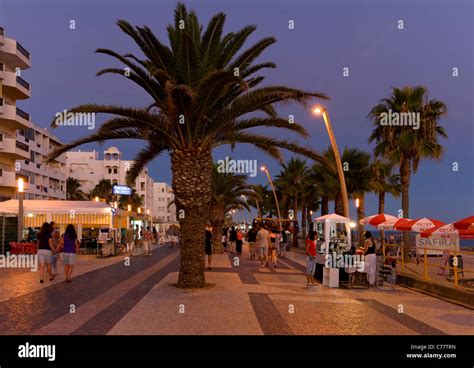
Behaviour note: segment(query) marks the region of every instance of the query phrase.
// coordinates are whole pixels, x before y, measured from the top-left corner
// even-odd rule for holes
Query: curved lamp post
[[[271,177],[267,168],[264,164],[262,167],[261,165],[261,171],[263,171],[266,173],[268,180],[273,192],[276,205],[277,209],[279,225],[279,228],[282,229],[281,218],[280,210],[278,200],[276,193]]]
[[[331,143],[335,158],[341,189],[344,213],[344,217],[349,218],[349,206],[347,190],[345,179],[342,167],[342,164],[337,144],[332,127],[327,110],[324,108],[318,106],[313,109],[313,113],[318,115],[322,114],[326,127]]]

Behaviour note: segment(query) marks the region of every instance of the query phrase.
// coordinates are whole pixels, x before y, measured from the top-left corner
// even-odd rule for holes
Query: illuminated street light
[[[94,202],[99,202],[99,198],[97,195],[94,200],[96,201]]]
[[[344,211],[344,216],[349,219],[349,205],[348,200],[347,189],[340,156],[337,144],[330,119],[328,113],[326,109],[319,106],[315,106],[312,110],[314,114],[318,115],[322,114],[326,127],[331,143],[335,158],[341,189],[342,198]]]

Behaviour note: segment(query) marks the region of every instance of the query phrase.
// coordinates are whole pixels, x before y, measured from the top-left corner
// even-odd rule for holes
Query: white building
[[[113,184],[126,185],[126,179],[127,173],[133,164],[133,160],[123,160],[121,152],[115,147],[111,147],[104,151],[103,159],[100,159],[98,151],[70,151],[66,153],[67,176],[77,179],[81,184],[81,188],[84,193],[89,193],[97,184],[102,179],[109,179]],[[142,199],[142,206],[146,209],[150,209],[150,215],[153,202],[153,180],[148,174],[148,169],[145,167],[135,181],[134,187],[137,193]]]
[[[25,199],[65,199],[65,156],[60,156],[51,164],[44,164],[44,159],[51,150],[62,145],[59,140],[43,129],[36,127],[30,120],[30,115],[17,106],[17,101],[31,98],[31,87],[27,81],[22,78],[22,71],[31,67],[31,57],[27,50],[19,44],[16,40],[5,37],[5,31],[0,26],[0,201],[15,198],[18,178],[23,178],[25,182]]]
[[[63,145],[58,138],[51,134],[46,128],[42,128],[32,125],[30,128],[18,130],[16,134],[17,140],[28,146],[30,155],[29,159],[25,160],[17,160],[16,165],[19,174],[26,179],[25,199],[29,199],[38,200],[43,199],[66,200],[66,155],[62,154],[50,163],[45,163],[46,159],[50,152],[59,148]]]
[[[153,186],[153,198],[152,215],[155,223],[158,224],[158,232],[166,232],[171,225],[177,224],[176,213],[176,208],[174,204],[169,204],[174,201],[174,195],[171,187],[166,183],[159,182],[155,182]]]

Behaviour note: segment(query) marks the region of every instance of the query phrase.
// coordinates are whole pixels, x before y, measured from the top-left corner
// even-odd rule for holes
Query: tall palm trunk
[[[210,212],[210,221],[212,229],[212,236],[213,254],[223,254],[222,237],[222,229],[224,225],[225,217],[225,213],[223,208],[218,205],[214,204],[215,205],[211,205]]]
[[[303,202],[302,207],[302,212],[301,216],[302,226],[302,238],[303,240],[306,239],[307,231],[306,227],[307,221],[307,215],[306,206]]]
[[[339,192],[338,192],[335,197],[334,208],[335,213],[339,215],[344,216],[344,211],[343,207],[342,194]]]
[[[365,231],[364,225],[360,225],[360,220],[364,218],[365,216],[365,197],[363,194],[358,197],[359,199],[359,206],[357,209],[357,214],[358,234],[358,243],[360,247],[365,245],[364,244],[364,229]]]
[[[402,159],[400,166],[400,179],[402,190],[401,197],[402,195],[402,205],[403,217],[409,218],[409,189],[411,173],[411,165],[410,161],[406,159]],[[408,232],[404,232],[403,235],[404,258],[407,260],[410,258],[408,256],[409,252],[409,243],[408,245],[409,236]]]
[[[329,213],[329,200],[328,196],[324,195],[321,198],[321,216],[323,216]]]
[[[384,213],[385,201],[385,192],[379,192],[378,195],[378,212],[379,214]],[[381,230],[380,233],[381,243],[382,247],[385,243],[385,231]]]
[[[298,196],[296,193],[293,197],[293,211],[294,219],[296,220],[296,224],[298,221],[297,215],[298,213]],[[298,247],[298,232],[296,231],[295,230],[292,242],[292,247]]]
[[[205,286],[204,263],[205,238],[204,233],[209,216],[212,180],[212,158],[210,149],[193,149],[174,151],[171,155],[171,163],[173,175],[173,188],[177,207],[184,209],[184,217],[180,219],[181,240],[180,245],[180,271],[178,281],[178,288],[201,288]]]

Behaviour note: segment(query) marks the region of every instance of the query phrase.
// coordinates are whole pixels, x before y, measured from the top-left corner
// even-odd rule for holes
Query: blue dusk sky
[[[367,141],[373,126],[366,115],[380,99],[389,95],[392,87],[421,84],[429,88],[430,97],[445,101],[449,114],[440,120],[450,137],[443,142],[446,150],[441,162],[423,161],[412,179],[410,191],[410,217],[434,217],[448,222],[474,214],[473,49],[473,1],[389,1],[333,0],[327,1],[205,0],[183,2],[196,11],[201,21],[206,24],[212,15],[220,11],[227,13],[226,32],[235,31],[249,24],[258,26],[247,45],[266,36],[275,36],[278,42],[270,47],[258,60],[275,62],[279,68],[266,72],[266,84],[279,84],[327,93],[331,99],[326,105],[330,113],[339,147],[353,146],[372,152],[374,146]],[[84,103],[118,104],[132,106],[147,106],[150,102],[149,97],[131,82],[116,75],[94,76],[99,69],[120,65],[109,56],[93,53],[96,48],[110,48],[120,53],[137,52],[136,46],[115,24],[119,18],[137,25],[148,25],[162,40],[166,40],[166,26],[173,21],[175,1],[143,0],[114,1],[110,0],[66,0],[62,1],[0,0],[0,25],[5,27],[7,37],[15,38],[32,54],[32,68],[21,74],[32,86],[32,98],[17,104],[32,115],[32,119],[37,125],[47,127],[57,112]],[[307,128],[312,136],[303,144],[319,151],[329,146],[329,140],[322,120],[300,106],[291,105],[278,108],[282,116],[294,115],[296,120]],[[230,156],[236,159],[256,159],[259,165],[266,164],[273,175],[279,172],[278,162],[244,144],[231,153],[227,146],[214,150],[215,161]],[[126,140],[81,146],[81,150],[103,150],[112,145],[118,146],[126,159],[132,159],[139,149],[138,143]],[[162,155],[149,165],[151,176],[157,181],[171,182],[170,158]],[[59,127],[53,133],[66,143],[90,132],[85,127]],[[387,197],[386,212],[395,214],[401,206],[401,200]],[[366,198],[366,215],[377,211],[377,198],[370,193]],[[266,131],[270,135],[284,134],[284,138],[299,139],[291,134],[278,131]],[[267,183],[260,171],[251,183]],[[343,67],[349,68],[349,77],[343,77]],[[452,71],[456,66],[460,75],[453,78]],[[75,21],[76,29],[69,29],[71,19]],[[403,20],[404,29],[398,29],[398,20]],[[290,20],[294,20],[294,30],[287,27]],[[452,171],[453,162],[458,163],[458,171]],[[351,202],[351,215],[355,218],[355,208]]]

